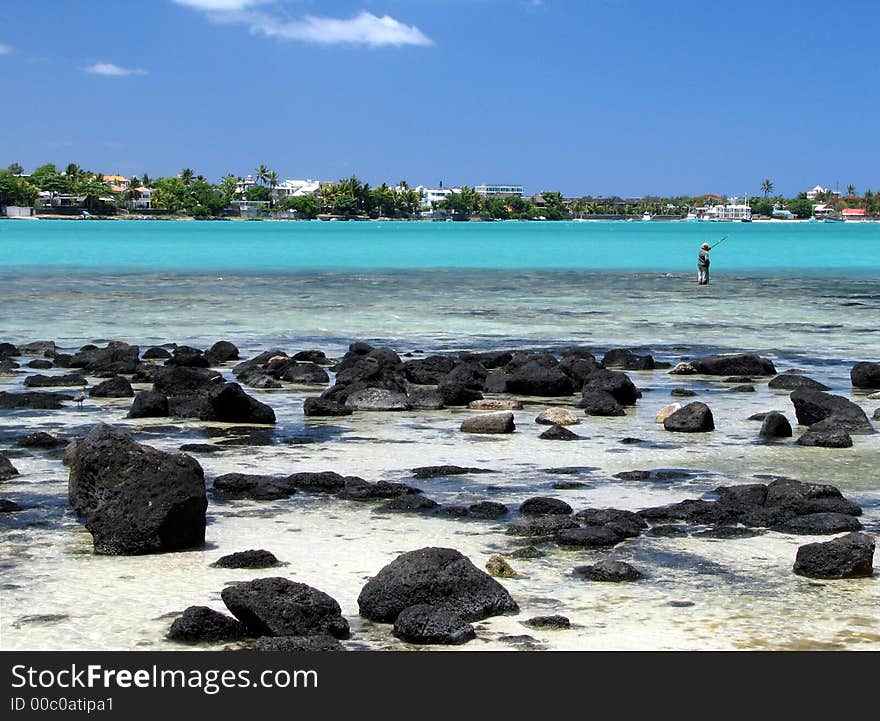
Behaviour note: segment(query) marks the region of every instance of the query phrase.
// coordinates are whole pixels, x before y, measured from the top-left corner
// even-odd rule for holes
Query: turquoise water
[[[8,221],[0,224],[0,267],[19,272],[45,272],[49,269],[131,272],[158,271],[195,272],[287,272],[316,270],[441,268],[630,270],[673,273],[693,270],[700,243],[730,236],[713,254],[713,273],[824,275],[859,277],[875,274],[880,266],[880,224],[734,223],[629,222],[505,223],[208,222],[100,221]]]

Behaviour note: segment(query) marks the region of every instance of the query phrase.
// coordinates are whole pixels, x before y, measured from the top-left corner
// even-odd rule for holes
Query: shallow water
[[[668,362],[711,352],[747,349],[769,356],[780,370],[797,367],[873,412],[879,404],[851,391],[848,374],[853,361],[880,356],[877,318],[880,305],[879,261],[873,266],[794,276],[775,267],[740,273],[716,273],[709,288],[697,288],[689,271],[633,273],[610,269],[363,269],[194,272],[185,268],[155,270],[129,259],[125,268],[86,254],[78,266],[44,266],[50,250],[34,238],[28,250],[16,249],[17,268],[1,268],[0,339],[15,342],[51,338],[70,349],[94,340],[118,338],[146,345],[172,341],[205,347],[222,337],[235,341],[245,357],[272,346],[291,352],[314,347],[338,356],[353,339],[392,344],[399,352],[519,347],[562,348],[577,342],[600,353],[611,346],[641,348]],[[501,524],[373,512],[373,506],[302,494],[276,502],[209,502],[208,546],[200,551],[128,558],[94,556],[89,534],[76,520],[66,502],[67,471],[55,454],[15,449],[15,438],[40,428],[66,437],[82,434],[100,419],[133,428],[138,440],[166,449],[246,435],[238,428],[184,422],[127,420],[127,401],[87,399],[82,409],[0,414],[0,449],[7,450],[22,475],[2,484],[2,495],[27,507],[22,513],[0,515],[0,646],[4,649],[86,649],[185,648],[163,639],[174,614],[191,604],[224,609],[219,594],[226,582],[279,574],[316,586],[337,598],[352,626],[351,648],[407,648],[384,626],[358,620],[356,598],[366,579],[401,552],[432,544],[458,548],[481,567],[493,552],[507,553],[521,545]],[[854,448],[835,450],[756,444],[757,424],[745,420],[750,414],[776,408],[795,420],[787,395],[756,382],[756,393],[735,393],[721,381],[654,371],[629,374],[645,395],[625,418],[585,418],[573,430],[588,439],[569,443],[542,442],[534,417],[547,404],[536,398],[516,414],[517,433],[505,438],[463,436],[457,429],[467,410],[359,415],[340,419],[303,419],[302,399],[321,390],[290,386],[278,391],[248,391],[276,408],[278,426],[250,436],[269,445],[224,445],[222,452],[196,455],[209,479],[229,471],[272,473],[330,469],[368,479],[410,482],[444,505],[492,498],[514,506],[534,494],[563,498],[575,508],[602,506],[636,509],[700,496],[723,484],[749,482],[764,473],[832,483],[866,509],[861,521],[871,533],[880,527],[879,435],[854,437]],[[797,547],[818,538],[768,532],[755,538],[723,541],[696,537],[641,537],[604,552],[563,551],[550,544],[540,560],[510,560],[522,576],[502,581],[522,607],[521,614],[481,621],[472,648],[653,649],[880,648],[880,580],[815,582],[790,573]],[[696,437],[668,434],[653,418],[677,385],[694,388],[713,410],[717,431]],[[630,561],[649,576],[636,584],[594,584],[571,577],[571,568],[608,556]],[[290,565],[262,572],[208,568],[219,556],[247,548],[267,548]],[[495,473],[414,482],[409,468],[444,463],[491,468]],[[132,223],[152,233],[180,233],[191,227],[271,232],[281,224]],[[664,483],[626,482],[612,478],[618,470],[688,468],[688,478]],[[114,224],[39,222],[24,225],[80,234],[66,238],[73,254],[80,238],[100,248],[90,229]],[[571,631],[535,631],[520,625],[524,618],[558,612],[572,619]],[[491,232],[534,227],[525,224],[474,225],[467,233]],[[561,479],[582,481],[585,487],[556,491],[550,484]],[[0,390],[19,389],[24,376],[0,377]],[[317,231],[356,224],[285,224]],[[130,251],[103,245],[115,264]],[[316,442],[292,445],[284,440],[305,435]],[[372,224],[357,224],[357,232],[379,233]],[[644,444],[620,444],[623,437],[639,437]],[[547,472],[571,466],[573,476]],[[531,645],[504,638],[532,636]]]

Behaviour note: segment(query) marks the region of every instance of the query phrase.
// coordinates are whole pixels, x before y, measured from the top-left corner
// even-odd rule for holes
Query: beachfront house
[[[847,221],[862,221],[866,219],[866,210],[863,208],[845,208],[840,211],[840,216]]]
[[[475,187],[476,193],[484,197],[523,197],[523,186],[512,184],[482,184]]]
[[[320,181],[310,179],[302,180],[296,180],[290,179],[281,182],[272,189],[272,196],[274,201],[277,202],[287,198],[300,197],[308,195],[318,195],[321,185]]]
[[[822,187],[821,185],[817,185],[805,192],[808,200],[814,201],[821,196],[822,197],[828,197],[829,195],[839,197],[840,195],[840,191]]]

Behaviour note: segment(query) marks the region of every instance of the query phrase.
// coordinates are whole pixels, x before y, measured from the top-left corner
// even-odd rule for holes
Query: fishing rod
[[[729,236],[725,235],[719,241],[714,244],[710,246],[710,250],[716,247],[726,240]]]

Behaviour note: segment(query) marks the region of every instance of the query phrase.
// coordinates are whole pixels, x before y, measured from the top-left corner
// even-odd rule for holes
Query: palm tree
[[[761,183],[761,187],[765,200],[773,190],[773,185],[772,180],[766,179]]]
[[[140,182],[141,186],[149,188],[152,182],[148,174],[145,172],[142,176],[139,182]]]
[[[269,170],[265,164],[261,164],[256,170],[256,178],[259,183],[265,184],[268,178],[269,174]]]
[[[83,171],[78,165],[74,163],[70,163],[66,168],[65,175],[72,181],[77,181],[81,176]]]
[[[129,209],[133,209],[136,201],[140,198],[141,194],[138,188],[140,182],[137,177],[132,177],[124,194],[128,202]]]
[[[192,181],[195,175],[192,169],[187,167],[182,170],[179,177],[182,181],[184,185],[189,185]]]
[[[278,184],[278,175],[276,171],[272,170],[267,173],[266,178],[267,183],[270,189],[270,204],[274,194],[274,190]]]
[[[855,197],[856,193],[856,189],[854,185],[850,183],[847,187],[847,195],[850,199],[851,198]]]

